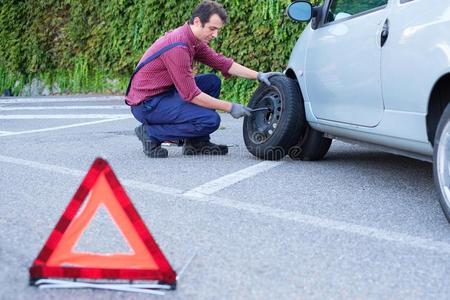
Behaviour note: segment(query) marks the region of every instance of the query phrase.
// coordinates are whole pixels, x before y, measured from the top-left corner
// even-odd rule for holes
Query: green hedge
[[[51,0],[1,0],[0,5],[0,91],[11,87],[16,96],[31,79],[38,78],[50,87],[58,86],[61,93],[123,93],[135,65],[149,45],[166,31],[179,26],[188,20],[193,9],[200,1],[151,0]],[[291,50],[304,25],[290,21],[285,15],[285,9],[291,0],[221,0],[228,12],[230,21],[211,45],[218,51],[244,65],[254,69],[263,71],[274,70],[280,71],[285,67]],[[234,78],[225,81],[222,97],[228,100],[246,102],[256,85],[255,81]],[[208,67],[199,67],[200,72],[208,71]]]

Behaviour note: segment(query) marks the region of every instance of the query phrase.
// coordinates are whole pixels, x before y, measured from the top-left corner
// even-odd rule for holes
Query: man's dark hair
[[[228,15],[222,4],[219,3],[215,1],[209,0],[204,0],[195,8],[192,14],[192,16],[189,22],[192,25],[194,22],[195,17],[199,17],[202,25],[203,26],[207,23],[212,15],[217,14],[221,19],[224,24],[227,22]]]

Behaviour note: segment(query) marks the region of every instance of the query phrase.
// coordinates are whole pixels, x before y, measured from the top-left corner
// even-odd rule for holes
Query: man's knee
[[[209,78],[211,86],[211,96],[218,98],[219,98],[221,89],[221,80],[217,75],[213,74],[209,74],[210,78]]]
[[[219,91],[220,93],[221,85],[221,79],[215,74],[209,74],[210,76],[211,83],[214,88],[215,89]]]
[[[196,82],[199,88],[204,92],[210,95],[211,96],[218,98],[220,94],[221,86],[221,79],[216,75],[212,73],[208,74],[204,74],[196,76]]]

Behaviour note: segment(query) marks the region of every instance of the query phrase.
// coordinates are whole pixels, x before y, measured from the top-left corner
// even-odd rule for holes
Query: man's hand
[[[250,116],[251,114],[251,110],[247,107],[243,105],[235,103],[233,103],[232,106],[232,108],[230,112],[231,116],[236,119],[246,116]]]
[[[279,72],[266,72],[268,73],[259,72],[257,75],[257,80],[264,83],[268,86],[272,85],[271,84],[269,79],[271,78],[269,77],[280,75],[284,75],[283,73]]]

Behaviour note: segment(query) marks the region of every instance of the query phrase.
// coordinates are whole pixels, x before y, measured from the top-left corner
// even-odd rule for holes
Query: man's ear
[[[194,20],[194,22],[193,22],[195,26],[202,27],[203,27],[201,21],[199,17],[195,17]]]

